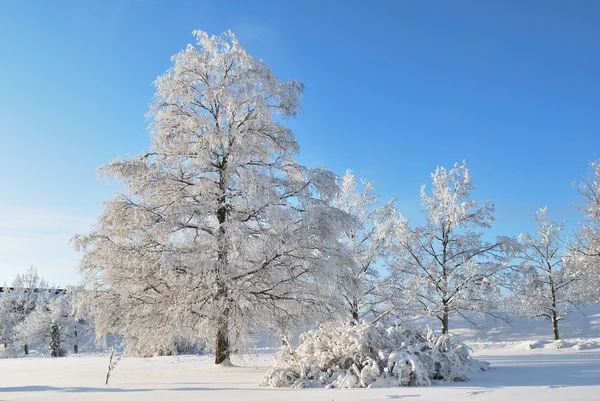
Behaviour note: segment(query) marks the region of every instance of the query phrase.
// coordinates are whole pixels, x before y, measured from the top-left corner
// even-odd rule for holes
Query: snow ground
[[[579,340],[569,339],[558,342],[549,341],[551,330],[545,323],[528,320],[517,321],[511,326],[498,325],[490,327],[487,320],[476,330],[456,325],[457,330],[465,340],[492,338],[496,341],[477,341],[471,343],[475,357],[492,363],[490,371],[475,373],[469,383],[436,383],[430,387],[333,390],[329,389],[282,389],[258,387],[258,382],[271,363],[269,355],[254,355],[232,360],[237,367],[225,368],[214,368],[211,356],[192,356],[143,358],[125,358],[119,361],[110,379],[109,385],[104,385],[109,356],[71,356],[64,358],[31,357],[27,358],[0,359],[0,400],[141,400],[152,401],[173,398],[178,400],[242,400],[246,401],[293,400],[336,400],[361,401],[366,400],[469,401],[558,401],[600,401],[600,337],[600,315],[600,304],[588,308],[588,321],[574,314],[563,323],[564,331],[587,339]]]
[[[161,357],[148,359],[128,358],[119,361],[108,386],[104,385],[108,357],[26,358],[0,360],[0,400],[146,400],[151,401],[172,398],[179,400],[242,400],[246,401],[273,400],[345,400],[349,401],[411,399],[418,401],[440,400],[535,401],[563,400],[596,401],[600,399],[600,350],[585,350],[546,348],[524,350],[519,347],[495,347],[488,345],[475,352],[475,356],[492,363],[491,371],[475,373],[470,383],[437,383],[430,387],[334,390],[330,389],[279,389],[258,387],[257,383],[269,365],[269,356],[251,357],[233,362],[245,367],[218,368],[212,367],[212,358],[207,356]]]

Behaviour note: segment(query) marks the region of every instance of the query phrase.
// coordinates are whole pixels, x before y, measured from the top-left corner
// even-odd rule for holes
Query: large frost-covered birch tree
[[[369,314],[375,317],[383,312],[387,299],[385,279],[381,279],[376,264],[387,255],[390,242],[389,240],[390,228],[395,216],[395,211],[392,200],[386,204],[378,206],[379,198],[373,191],[374,185],[370,182],[361,181],[361,191],[357,180],[350,170],[347,170],[341,182],[340,191],[334,200],[333,205],[353,216],[358,224],[346,228],[342,241],[347,246],[354,263],[350,263],[341,278],[340,289],[346,310],[355,322]]]
[[[498,238],[492,242],[485,240],[483,232],[477,230],[490,228],[493,219],[494,205],[489,201],[480,206],[474,201],[469,199],[470,192],[474,189],[469,171],[464,162],[448,170],[441,166],[431,175],[433,180],[432,194],[428,195],[424,184],[421,189],[421,199],[426,220],[426,224],[412,228],[408,219],[403,217],[398,220],[395,238],[396,245],[395,254],[390,267],[404,290],[399,299],[403,307],[438,318],[442,325],[442,332],[447,333],[449,329],[449,318],[451,314],[459,314],[466,317],[462,312],[467,311],[487,312],[493,309],[499,292],[494,283],[495,276],[499,275],[506,266],[507,258],[505,251],[510,241],[504,238]]]
[[[297,113],[303,88],[299,82],[279,80],[262,61],[252,57],[230,32],[217,37],[195,30],[196,45],[191,45],[173,57],[173,67],[156,80],[156,99],[150,110],[152,146],[148,153],[125,160],[118,159],[102,168],[102,173],[119,180],[128,190],[106,203],[94,233],[75,237],[75,246],[84,252],[81,269],[87,279],[97,309],[96,328],[101,332],[114,331],[127,336],[139,345],[168,347],[177,336],[196,336],[200,339],[214,339],[215,364],[228,362],[233,339],[255,326],[263,326],[295,312],[316,313],[326,308],[335,288],[338,267],[346,264],[344,249],[338,240],[345,225],[352,221],[347,214],[329,205],[337,192],[336,177],[326,169],[306,169],[294,160],[298,145],[292,132],[282,123]]]

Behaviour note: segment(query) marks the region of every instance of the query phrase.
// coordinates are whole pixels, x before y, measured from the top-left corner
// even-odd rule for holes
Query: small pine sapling
[[[61,357],[65,355],[65,350],[61,348],[61,344],[60,333],[59,327],[57,323],[53,321],[50,328],[50,341],[49,348],[51,357]]]

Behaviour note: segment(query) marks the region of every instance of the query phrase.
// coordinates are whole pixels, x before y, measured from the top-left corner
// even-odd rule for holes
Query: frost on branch
[[[259,385],[263,386],[300,388],[315,387],[338,388],[410,386],[423,386],[431,384],[431,380],[462,381],[469,381],[472,371],[489,369],[489,363],[472,359],[466,346],[448,335],[437,336],[431,331],[424,335],[398,325],[386,325],[363,322],[357,325],[346,323],[341,323],[323,325],[319,330],[306,332],[302,337],[302,342],[297,349],[285,347],[275,355],[275,366],[266,373]]]
[[[299,110],[303,86],[298,81],[280,81],[262,61],[251,56],[230,32],[215,37],[196,30],[196,43],[174,56],[172,68],[156,80],[156,97],[149,113],[151,141],[150,151],[128,159],[118,159],[101,169],[102,174],[119,182],[124,191],[106,203],[94,232],[73,238],[75,248],[84,252],[81,271],[89,291],[86,298],[98,335],[116,334],[126,338],[129,352],[140,355],[175,353],[181,343],[214,345],[215,364],[227,363],[231,352],[247,341],[252,332],[269,326],[284,335],[288,328],[335,313],[337,303],[331,300],[341,267],[348,265],[348,253],[338,239],[345,228],[354,223],[349,215],[330,205],[337,190],[334,174],[324,169],[309,169],[294,160],[299,148],[293,133],[284,123]]]
[[[572,261],[578,266],[581,274],[585,279],[583,280],[587,285],[591,302],[596,302],[600,301],[600,187],[600,157],[590,164],[591,169],[588,176],[584,178],[581,182],[576,184],[576,188],[581,196],[580,202],[578,206],[583,215],[583,220],[578,225],[574,239],[570,245]]]
[[[497,237],[495,241],[488,241],[483,230],[491,228],[495,206],[489,201],[481,205],[470,199],[470,192],[474,189],[469,171],[464,163],[456,164],[450,170],[440,167],[432,174],[433,184],[430,196],[422,186],[421,195],[426,221],[424,225],[411,227],[409,220],[403,217],[397,220],[390,264],[392,275],[402,289],[403,297],[398,297],[398,309],[410,310],[417,314],[425,314],[436,317],[441,323],[443,334],[449,332],[449,318],[453,315],[464,315],[464,310],[480,313],[493,313],[499,307],[501,294],[500,287],[517,244],[511,238]]]
[[[334,206],[354,217],[357,223],[354,227],[344,230],[341,241],[346,247],[352,258],[351,263],[345,266],[339,282],[340,294],[343,299],[345,310],[354,320],[358,321],[366,316],[379,316],[389,309],[389,280],[380,277],[376,265],[388,256],[392,242],[390,238],[394,225],[396,212],[393,203],[393,199],[386,204],[378,207],[379,197],[373,191],[373,183],[356,179],[351,170],[347,170],[345,176],[341,179],[339,192],[332,202]]]

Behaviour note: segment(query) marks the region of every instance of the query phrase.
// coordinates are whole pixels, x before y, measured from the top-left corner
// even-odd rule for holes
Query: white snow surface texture
[[[273,355],[259,352],[233,359],[234,367],[224,368],[213,367],[213,356],[181,356],[149,358],[122,358],[112,374],[108,386],[104,385],[108,361],[108,355],[69,356],[64,358],[30,357],[0,359],[0,400],[142,400],[153,401],[169,399],[186,400],[223,400],[266,401],[270,400],[363,401],[369,400],[462,401],[470,400],[487,401],[542,401],[565,400],[599,401],[600,396],[600,304],[585,308],[587,319],[573,313],[561,322],[564,340],[556,342],[550,340],[552,333],[547,322],[535,320],[516,320],[512,326],[503,324],[492,325],[493,321],[479,321],[481,328],[473,330],[458,321],[451,322],[451,333],[454,329],[473,349],[472,357],[491,363],[490,371],[473,372],[469,382],[433,381],[431,386],[335,389],[316,388],[302,389],[260,387],[256,385],[273,366]]]

